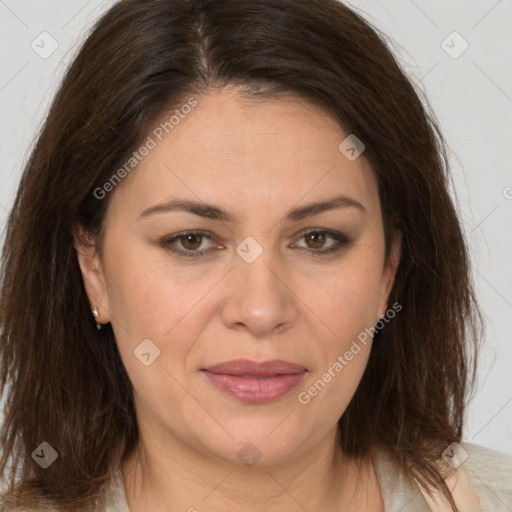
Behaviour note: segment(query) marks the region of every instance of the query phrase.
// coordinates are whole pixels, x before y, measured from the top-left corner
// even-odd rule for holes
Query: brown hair
[[[59,510],[92,509],[114,467],[136,447],[138,436],[131,385],[120,358],[111,326],[96,330],[78,265],[72,230],[78,224],[94,236],[100,236],[109,197],[99,201],[94,194],[129,157],[164,110],[181,105],[184,98],[233,85],[252,98],[276,98],[290,92],[328,111],[348,133],[355,134],[366,146],[365,154],[376,174],[382,206],[388,259],[394,214],[400,214],[402,237],[401,259],[389,301],[403,305],[403,311],[377,333],[366,371],[353,398],[339,422],[341,447],[346,454],[365,457],[373,447],[386,448],[405,473],[442,490],[458,510],[435,462],[450,443],[461,441],[466,401],[474,383],[481,316],[471,282],[467,248],[450,192],[445,145],[433,118],[377,31],[358,15],[335,0],[121,0],[98,21],[64,77],[25,169],[8,223],[3,255],[0,313],[1,392],[6,400],[5,419],[1,432],[0,476],[10,480],[3,503],[28,507],[46,502]],[[40,468],[30,455],[44,440],[58,451],[58,459],[47,469]]]

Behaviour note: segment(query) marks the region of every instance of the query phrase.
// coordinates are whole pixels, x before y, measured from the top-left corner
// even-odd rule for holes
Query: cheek
[[[207,272],[189,268],[181,270],[175,266],[171,266],[165,253],[135,246],[134,250],[126,251],[112,250],[108,266],[110,311],[116,339],[123,362],[136,391],[142,401],[158,396],[160,400],[180,400],[182,391],[177,382],[184,382],[189,371],[188,358],[215,311],[216,288],[221,282],[226,269],[219,269]],[[158,357],[147,367],[135,356],[144,340],[150,340],[157,348]],[[182,398],[186,404],[187,398],[185,394]]]
[[[329,424],[337,422],[347,408],[355,393],[363,375],[366,367],[371,349],[372,341],[371,336],[363,331],[365,336],[358,338],[361,331],[357,324],[362,320],[347,316],[347,321],[337,324],[337,335],[334,342],[326,342],[319,351],[323,352],[319,360],[323,362],[314,369],[310,377],[301,389],[297,399],[306,414],[316,417],[321,417],[323,421]],[[346,316],[346,312],[339,316]]]
[[[376,320],[376,309],[378,302],[382,274],[381,269],[381,261],[378,254],[371,251],[358,251],[337,266],[332,268],[328,274],[317,280],[316,293],[311,302],[325,321],[335,333],[342,334],[344,339],[349,335],[355,336],[366,327],[373,326]]]
[[[130,252],[130,256],[112,253],[111,262],[116,261],[109,269],[109,298],[112,323],[122,360],[133,386],[140,407],[150,414],[161,404],[168,401],[186,403],[188,398],[178,383],[185,379],[187,355],[199,337],[209,313],[207,300],[203,300],[212,286],[214,279],[210,278],[187,280],[176,271],[169,272],[164,263],[149,259],[147,250]],[[149,352],[151,361],[155,353],[159,355],[147,367],[136,355]],[[142,352],[140,346],[150,347]]]
[[[307,383],[302,388],[302,394],[298,401],[312,412],[321,416],[327,421],[336,422],[346,409],[354,395],[364,373],[372,346],[372,333],[370,329],[375,323],[375,312],[373,306],[376,302],[375,291],[375,274],[370,267],[360,266],[368,272],[339,272],[334,274],[323,290],[329,290],[315,301],[315,312],[329,328],[329,332],[321,325],[316,332],[325,334],[315,337],[318,341],[317,350],[318,360]]]
[[[198,269],[193,271],[189,268],[181,269],[171,265],[171,259],[163,249],[153,247],[149,249],[147,243],[137,242],[129,243],[121,250],[121,242],[112,238],[110,245],[109,259],[106,263],[108,277],[107,281],[110,311],[113,317],[134,336],[147,336],[152,335],[160,339],[171,334],[176,327],[207,295],[218,279],[212,272],[204,273]]]

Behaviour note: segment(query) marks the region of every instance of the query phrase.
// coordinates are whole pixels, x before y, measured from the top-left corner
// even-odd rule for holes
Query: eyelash
[[[326,249],[320,249],[300,248],[313,256],[331,254],[339,251],[351,242],[346,235],[340,232],[318,229],[312,229],[301,233],[299,240],[310,234],[324,234],[326,237],[334,239],[337,243]],[[211,248],[200,251],[184,250],[171,247],[173,243],[183,237],[190,235],[198,235],[211,241],[212,238],[207,232],[192,230],[188,231],[182,232],[169,238],[165,238],[160,242],[160,246],[173,253],[186,257],[199,257],[208,254]]]

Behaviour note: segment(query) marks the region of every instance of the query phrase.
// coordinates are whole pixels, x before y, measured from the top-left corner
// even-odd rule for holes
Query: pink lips
[[[293,388],[302,380],[307,371],[303,366],[280,360],[276,360],[259,363],[247,360],[234,360],[209,367],[203,370],[213,384],[228,394],[244,402],[252,404],[265,403],[273,401],[289,392]]]

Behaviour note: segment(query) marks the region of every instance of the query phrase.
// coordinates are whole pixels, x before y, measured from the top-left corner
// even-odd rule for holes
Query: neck
[[[327,439],[296,457],[291,456],[285,461],[269,465],[258,463],[251,467],[220,458],[213,454],[201,453],[194,449],[174,440],[165,447],[156,443],[144,443],[142,434],[138,448],[121,465],[125,484],[127,504],[132,512],[152,511],[181,512],[217,512],[242,509],[248,512],[273,512],[313,510],[322,510],[326,512],[342,512],[356,510],[381,510],[381,495],[371,461],[367,460],[358,465],[356,460],[343,455],[334,430]],[[371,501],[373,508],[366,508]]]

